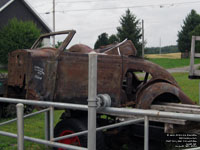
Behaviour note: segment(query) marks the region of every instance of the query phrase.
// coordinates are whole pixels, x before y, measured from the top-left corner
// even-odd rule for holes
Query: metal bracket
[[[110,107],[111,105],[111,97],[107,94],[98,94],[96,100],[97,98],[97,109],[101,108]]]

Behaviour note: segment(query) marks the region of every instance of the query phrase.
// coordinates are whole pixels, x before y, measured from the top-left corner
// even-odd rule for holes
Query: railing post
[[[195,43],[196,37],[194,36],[192,36],[191,46],[191,50],[190,63],[190,70],[189,75],[192,76],[193,76],[195,72],[194,71],[194,61],[195,47]]]
[[[144,131],[145,129],[144,138],[144,150],[148,150],[149,148],[149,120],[148,116],[145,116],[144,122],[145,120],[144,124],[145,123],[144,129],[145,127]]]
[[[17,134],[18,138],[17,136],[18,146],[18,150],[24,150],[24,122],[23,118],[24,114],[24,105],[20,103],[16,105],[17,111]]]
[[[97,92],[97,54],[95,53],[90,53],[89,55],[88,78],[88,112],[88,150],[96,150],[96,112],[97,102],[96,98]]]
[[[200,81],[199,83],[199,106],[200,104]]]
[[[52,107],[50,107],[50,140],[53,140],[54,136],[54,108]]]
[[[47,111],[45,113],[45,140],[50,141],[50,113],[51,112]],[[46,149],[48,149],[48,146],[46,146]]]

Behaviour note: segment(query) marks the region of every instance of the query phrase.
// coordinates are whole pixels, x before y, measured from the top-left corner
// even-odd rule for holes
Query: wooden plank
[[[200,57],[200,53],[195,53],[194,56],[195,58],[199,58]]]
[[[159,103],[159,105],[173,106],[184,107],[189,108],[193,108],[200,109],[200,106],[198,105],[182,104],[183,103]]]
[[[179,125],[169,124],[165,124],[164,128],[164,132],[167,133],[181,133],[179,132],[186,133],[193,133],[198,134],[200,128],[200,124],[195,122],[191,122],[190,124],[186,125]]]
[[[188,108],[177,106],[172,106],[158,105],[151,105],[151,109],[163,111],[174,112],[183,113],[196,114],[200,114],[200,109],[192,108]]]
[[[189,123],[191,121],[182,120],[178,119],[164,118],[150,117],[149,120],[152,121],[165,123],[174,124],[181,125],[185,125]]]
[[[194,36],[196,37],[196,41],[200,41],[200,36]]]

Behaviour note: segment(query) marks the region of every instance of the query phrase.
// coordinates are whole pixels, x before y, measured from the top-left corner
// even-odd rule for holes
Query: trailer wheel
[[[54,137],[57,137],[66,135],[82,131],[87,130],[87,126],[86,119],[74,118],[69,118],[71,119],[66,119],[62,120],[58,123],[54,129]],[[83,135],[74,137],[58,141],[60,143],[73,145],[87,148],[87,134],[85,134]],[[96,146],[97,144],[97,150],[105,150],[105,146],[103,134],[101,132],[97,132],[97,141]],[[65,149],[59,148],[54,148],[54,150],[63,150]]]
[[[0,103],[0,120],[2,118],[3,112],[3,105],[4,104]]]

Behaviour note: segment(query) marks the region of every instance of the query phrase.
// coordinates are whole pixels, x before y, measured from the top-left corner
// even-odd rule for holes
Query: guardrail
[[[109,106],[109,102],[105,103],[108,105],[102,107],[100,106],[96,107],[99,102],[96,101],[100,98],[96,98],[96,86],[97,76],[96,71],[97,65],[96,67],[97,58],[96,54],[90,54],[89,57],[89,90],[88,106],[84,105],[64,103],[51,102],[43,101],[25,100],[12,98],[0,98],[0,102],[13,103],[17,103],[17,119],[13,119],[2,123],[0,123],[0,126],[5,125],[12,122],[17,121],[18,128],[18,134],[9,133],[9,132],[0,131],[0,135],[8,136],[10,137],[17,138],[18,144],[18,150],[24,150],[24,140],[46,145],[48,146],[67,149],[74,150],[96,150],[96,131],[113,128],[117,128],[115,127],[130,125],[135,123],[144,122],[144,149],[147,150],[149,149],[149,117],[157,117],[179,119],[183,119],[187,120],[200,122],[200,114],[190,114],[170,112],[165,112],[154,110],[148,110],[124,108],[114,108]],[[67,109],[73,109],[77,110],[88,111],[88,130],[56,138],[54,138],[54,124],[53,126],[54,118],[54,107],[58,108]],[[45,140],[26,136],[24,136],[24,119],[43,112],[45,113]],[[96,127],[96,113],[107,114],[111,114],[127,116],[136,115],[140,116],[144,116],[144,118],[136,119],[122,122],[97,128]],[[79,147],[71,145],[63,144],[55,142],[60,140],[76,136],[83,135],[84,134],[88,134],[88,148]],[[23,116],[23,104],[30,105],[35,105],[37,106],[48,107],[43,110],[30,114]]]
[[[17,119],[13,119],[9,121],[0,124],[0,126],[13,122],[17,120],[18,124],[18,135],[11,133],[0,131],[0,135],[10,136],[11,137],[18,138],[18,150],[22,150],[24,149],[23,142],[25,140],[31,141],[36,143],[43,144],[54,147],[65,148],[75,150],[87,150],[87,148],[81,148],[76,146],[68,145],[63,144],[55,142],[56,141],[64,139],[82,135],[91,132],[90,130],[72,134],[61,137],[55,138],[53,136],[53,115],[54,107],[62,108],[67,109],[73,109],[87,111],[89,106],[85,105],[72,104],[62,103],[46,102],[40,101],[28,100],[24,100],[9,98],[0,98],[0,102],[14,103],[18,103],[17,106]],[[107,107],[96,111],[98,113],[111,114],[128,116],[133,115],[145,116],[144,118],[136,119],[118,123],[106,126],[100,127],[93,131],[96,135],[96,131],[113,128],[117,128],[115,127],[130,125],[134,123],[145,122],[144,131],[145,129],[144,150],[148,150],[148,141],[149,141],[148,137],[149,129],[148,131],[149,125],[149,117],[160,117],[165,118],[184,119],[192,121],[196,121],[200,122],[200,115],[198,114],[187,114],[183,113],[165,112],[154,110],[131,109],[129,108],[120,108]],[[23,131],[23,119],[26,118],[30,117],[37,114],[42,113],[42,112],[46,112],[45,119],[45,140],[38,139],[30,137],[24,136]],[[42,106],[44,107],[45,106],[50,107],[43,110],[27,115],[23,117],[23,106],[22,104]],[[89,141],[88,139],[88,145],[89,147],[90,142],[96,143],[96,140],[92,139],[94,140]],[[96,146],[95,149],[90,149],[88,148],[88,150],[96,150]],[[49,127],[50,125],[50,131],[49,129],[48,131]],[[49,136],[50,134],[50,139],[48,138]]]

